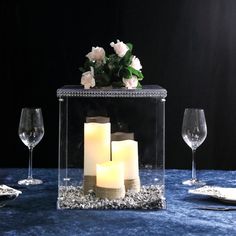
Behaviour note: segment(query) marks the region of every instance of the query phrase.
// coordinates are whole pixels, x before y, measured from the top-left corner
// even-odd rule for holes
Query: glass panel
[[[65,191],[71,192],[72,187],[82,189],[84,178],[83,170],[84,166],[84,126],[87,117],[94,117],[101,116],[110,118],[111,128],[111,134],[117,132],[128,133],[132,133],[134,138],[138,145],[139,172],[140,182],[141,186],[157,186],[161,200],[161,205],[155,208],[165,208],[165,195],[164,172],[165,168],[164,164],[165,154],[164,146],[165,134],[165,104],[166,90],[157,86],[148,86],[145,88],[137,90],[117,89],[93,89],[85,90],[75,86],[67,86],[57,90],[57,94],[59,98],[59,169],[58,178],[58,208],[75,208],[64,204],[68,201]]]

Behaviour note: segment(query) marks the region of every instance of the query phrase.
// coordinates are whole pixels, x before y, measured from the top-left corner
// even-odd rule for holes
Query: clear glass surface
[[[18,134],[23,143],[28,147],[29,151],[29,158],[28,177],[25,179],[20,180],[19,179],[18,184],[23,185],[31,185],[40,184],[44,182],[42,180],[33,178],[32,168],[33,154],[33,150],[36,145],[40,142],[44,135],[44,126],[42,112],[41,108],[22,108],[21,113],[19,125]]]
[[[183,181],[183,184],[188,185],[203,185],[206,183],[205,182],[198,180],[196,174],[196,163],[195,156],[196,150],[204,141],[207,135],[207,128],[204,110],[203,109],[187,108],[186,108],[184,112],[182,128],[182,137],[186,144],[191,148],[192,152],[192,178],[188,180]]]
[[[57,205],[58,209],[82,209],[86,207],[81,201],[85,195],[78,195],[77,190],[82,189],[83,191],[84,179],[84,124],[88,116],[104,116],[110,118],[111,128],[111,134],[117,132],[133,133],[136,142],[138,142],[138,157],[141,186],[156,186],[159,190],[149,194],[153,200],[159,195],[163,203],[161,208],[165,208],[165,146],[165,99],[167,95],[167,90],[156,85],[144,85],[142,89],[108,88],[94,89],[96,88],[86,89],[77,85],[67,85],[57,90],[57,95],[59,102],[59,127],[58,158],[59,162],[58,175],[58,198]],[[93,205],[90,201],[85,201],[89,209],[95,209]],[[126,206],[130,209],[136,204],[134,200],[132,204]],[[157,206],[157,202],[153,205]]]

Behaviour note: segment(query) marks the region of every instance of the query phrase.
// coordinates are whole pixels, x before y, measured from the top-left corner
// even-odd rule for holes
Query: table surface
[[[212,198],[204,196],[189,194],[187,190],[191,188],[181,184],[182,180],[188,179],[192,173],[188,170],[166,170],[166,188],[167,210],[144,211],[120,210],[121,211],[109,210],[56,210],[57,192],[57,169],[34,169],[34,176],[44,180],[43,185],[25,187],[17,185],[17,180],[24,178],[27,174],[27,169],[0,169],[0,184],[5,184],[11,187],[21,190],[22,194],[16,199],[0,209],[0,235],[15,235],[19,236],[24,235],[41,235],[45,236],[50,235],[65,235],[69,236],[78,235],[215,235],[236,235],[236,211],[208,211],[195,209],[195,207],[204,206],[232,206]],[[198,172],[198,177],[206,181],[208,185],[221,186],[236,187],[236,171],[203,170]]]

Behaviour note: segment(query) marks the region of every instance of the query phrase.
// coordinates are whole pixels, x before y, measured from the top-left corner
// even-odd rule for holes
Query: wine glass
[[[18,181],[18,184],[23,185],[32,185],[39,184],[43,183],[43,181],[39,179],[33,179],[32,168],[33,148],[40,142],[44,135],[44,126],[42,112],[41,108],[22,108],[21,113],[18,132],[20,138],[24,144],[28,147],[29,151],[29,161],[28,174],[28,178],[24,179]]]
[[[207,135],[207,128],[204,111],[203,109],[187,108],[186,108],[184,112],[182,128],[182,135],[183,139],[186,143],[192,150],[192,178],[183,182],[183,184],[188,185],[205,185],[205,182],[198,180],[196,176],[196,167],[195,156],[196,150],[204,141]]]

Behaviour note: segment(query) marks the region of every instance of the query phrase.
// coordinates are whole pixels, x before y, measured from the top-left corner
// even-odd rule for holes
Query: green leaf
[[[136,78],[140,81],[143,80],[144,77],[142,73],[140,72],[139,71],[139,76]]]
[[[120,65],[120,58],[115,54],[111,54],[109,57],[109,58],[107,62],[104,67],[109,70],[111,71],[112,74],[114,70],[118,70]]]
[[[107,86],[111,84],[110,79],[110,78],[104,71],[100,71],[100,73],[97,73],[95,76],[96,86],[100,87],[103,86]]]
[[[131,57],[132,55],[130,50],[128,50],[125,55],[120,61],[121,64],[125,66],[129,66],[130,65],[132,60]]]
[[[120,78],[124,78],[129,79],[132,75],[132,74],[128,68],[129,67],[123,67],[119,72],[119,76]]]
[[[131,52],[132,52],[133,46],[131,43],[126,43],[126,44]]]
[[[137,70],[130,66],[128,68],[131,73],[136,76],[137,76],[138,80],[142,80],[144,77],[141,71]]]
[[[141,82],[138,82],[137,88],[141,89],[142,87],[143,86],[139,83]]]

